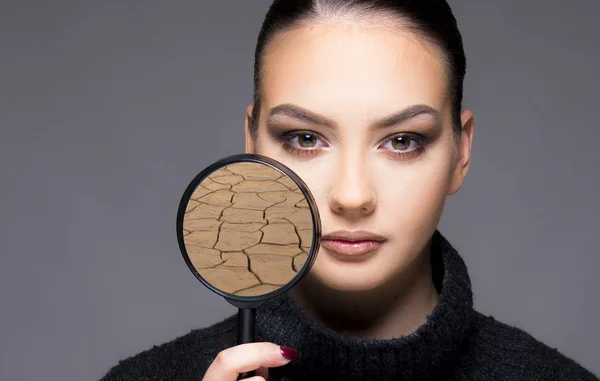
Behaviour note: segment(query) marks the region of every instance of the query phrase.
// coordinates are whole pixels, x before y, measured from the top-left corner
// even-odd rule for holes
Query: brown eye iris
[[[392,139],[392,145],[394,149],[399,150],[405,150],[409,148],[410,147],[411,139],[407,137],[403,136],[399,136]]]
[[[303,134],[299,136],[298,137],[298,141],[299,145],[306,148],[310,148],[315,146],[316,145],[316,141],[317,139],[315,135],[307,134]]]

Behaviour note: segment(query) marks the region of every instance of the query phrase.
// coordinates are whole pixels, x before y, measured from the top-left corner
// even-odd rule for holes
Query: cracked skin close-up
[[[192,264],[204,279],[221,291],[238,296],[252,296],[263,295],[279,288],[291,281],[305,264],[313,237],[313,224],[312,215],[302,191],[290,178],[268,165],[251,162],[241,162],[220,168],[204,179],[193,193],[187,205],[183,223],[185,247]]]

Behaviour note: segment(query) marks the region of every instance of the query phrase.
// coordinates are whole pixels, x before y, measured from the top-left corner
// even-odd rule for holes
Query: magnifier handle
[[[238,380],[241,380],[251,378],[255,376],[255,371],[250,371],[248,372],[240,373]]]
[[[256,311],[254,308],[248,309],[239,308],[238,313],[238,345],[247,343],[251,343],[255,341],[255,329]],[[255,371],[250,371],[239,374],[238,380],[246,379],[255,376]]]

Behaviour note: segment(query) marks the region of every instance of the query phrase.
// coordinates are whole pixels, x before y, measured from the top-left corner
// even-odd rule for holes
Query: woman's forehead
[[[351,110],[362,113],[366,108],[372,113],[385,113],[393,109],[414,104],[427,104],[438,109],[443,109],[450,98],[446,65],[443,58],[421,38],[407,31],[382,28],[349,27],[343,24],[318,24],[313,26],[299,27],[279,35],[271,41],[263,59],[261,82],[261,103],[267,107],[282,103],[300,104],[304,107],[323,112],[340,112],[346,114]]]

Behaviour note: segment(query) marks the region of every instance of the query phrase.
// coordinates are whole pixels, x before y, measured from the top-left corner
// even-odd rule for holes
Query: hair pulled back
[[[277,33],[314,21],[325,20],[332,17],[343,17],[353,19],[359,19],[371,16],[383,16],[399,22],[398,26],[407,27],[417,35],[438,47],[442,53],[447,67],[452,101],[452,109],[453,127],[456,133],[460,132],[460,117],[463,95],[463,84],[466,71],[466,60],[462,39],[456,20],[450,7],[446,0],[274,0],[266,15],[259,34],[255,52],[253,107],[250,123],[250,133],[255,136],[258,127],[260,111],[260,88],[264,51],[267,45]]]

